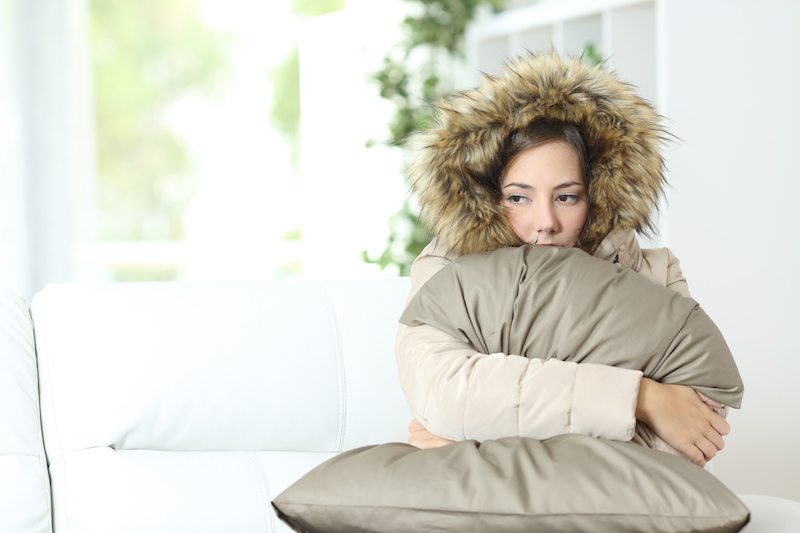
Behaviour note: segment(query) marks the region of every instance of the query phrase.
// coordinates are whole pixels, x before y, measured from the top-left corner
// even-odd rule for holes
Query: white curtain
[[[14,72],[16,55],[12,18],[13,13],[11,0],[0,0],[0,286],[9,287],[21,294],[26,289],[27,283],[24,272],[27,265],[24,259],[27,236],[24,231],[23,195],[19,152],[21,142],[20,135],[20,120]]]
[[[47,282],[72,280],[74,272],[74,251],[77,243],[91,234],[92,197],[94,170],[91,95],[86,8],[86,0],[0,0],[0,143],[0,284],[28,298]]]

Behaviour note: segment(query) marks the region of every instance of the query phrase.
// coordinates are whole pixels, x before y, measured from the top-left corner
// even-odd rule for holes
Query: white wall
[[[800,253],[795,242],[800,222],[800,173],[798,164],[800,112],[800,66],[797,31],[800,26],[800,3],[783,0],[678,0],[661,2],[665,49],[666,110],[672,132],[681,138],[668,153],[672,189],[669,209],[670,245],[681,260],[692,293],[718,325],[731,347],[746,386],[742,411],[731,413],[732,431],[725,450],[715,462],[715,473],[737,493],[764,493],[800,500],[800,335]]]

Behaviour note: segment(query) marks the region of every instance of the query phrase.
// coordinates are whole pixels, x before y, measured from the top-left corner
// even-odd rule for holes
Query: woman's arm
[[[437,435],[456,440],[473,439],[480,441],[505,436],[524,436],[542,439],[565,433],[576,433],[615,440],[631,440],[635,425],[634,411],[642,372],[597,364],[580,364],[552,359],[536,359],[500,353],[486,354],[478,353],[468,344],[430,326],[407,327],[400,324],[396,351],[400,380],[414,415],[428,430]]]

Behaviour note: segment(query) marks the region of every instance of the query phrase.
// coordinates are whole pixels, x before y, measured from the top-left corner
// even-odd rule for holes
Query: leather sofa
[[[29,305],[9,291],[0,291],[0,533],[269,532],[290,531],[274,514],[269,501],[313,467],[341,451],[379,442],[405,441],[410,414],[398,382],[393,355],[394,329],[409,290],[408,278],[336,282],[69,284],[49,284]],[[772,496],[741,496],[754,516],[747,532],[800,531],[800,503]]]

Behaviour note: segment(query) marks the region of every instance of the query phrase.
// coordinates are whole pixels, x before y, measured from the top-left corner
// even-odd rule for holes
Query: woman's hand
[[[409,434],[408,443],[418,448],[424,449],[441,447],[456,442],[432,434],[425,429],[416,419],[411,421],[408,427]]]
[[[694,463],[702,467],[724,447],[723,436],[730,432],[730,427],[723,417],[716,413],[711,406],[722,408],[721,404],[705,398],[688,386],[680,385],[663,384],[647,378],[642,378],[636,409],[636,418],[645,423],[670,445],[685,455]]]

